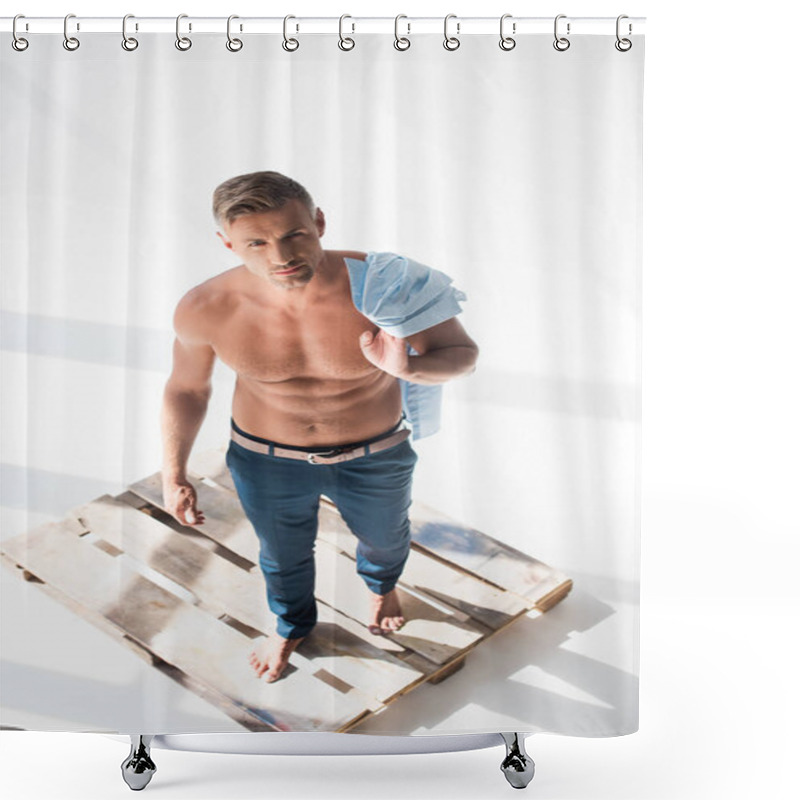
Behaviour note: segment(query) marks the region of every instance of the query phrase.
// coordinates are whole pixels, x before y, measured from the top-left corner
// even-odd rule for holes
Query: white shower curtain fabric
[[[358,35],[352,52],[338,49],[336,35],[305,35],[294,53],[282,49],[280,35],[245,36],[241,52],[228,52],[224,34],[195,35],[191,50],[178,52],[173,34],[141,34],[137,51],[123,51],[118,34],[85,34],[77,51],[66,52],[60,35],[36,35],[25,53],[2,47],[2,698],[2,726],[29,730],[168,733],[328,729],[355,733],[420,735],[515,731],[600,736],[628,734],[638,727],[642,108],[644,38],[636,35],[630,52],[617,51],[612,34],[572,36],[569,51],[557,52],[549,36],[520,36],[513,51],[502,51],[495,35],[464,35],[457,51],[446,51],[439,35],[417,35],[402,53],[387,34]],[[271,622],[254,526],[241,512],[239,495],[225,468],[238,366],[217,352],[210,403],[190,452],[191,480],[205,493],[207,526],[183,527],[159,507],[162,402],[173,364],[173,314],[186,292],[243,262],[221,243],[211,211],[212,193],[227,178],[274,170],[304,185],[327,219],[322,248],[370,254],[350,265],[362,271],[384,259],[377,296],[438,278],[451,294],[442,321],[455,320],[480,349],[475,368],[436,385],[436,431],[401,444],[416,451],[411,519],[414,542],[403,576],[405,627],[383,638],[364,633],[367,587],[356,572],[355,535],[341,522],[322,532],[339,511],[328,503],[316,545],[318,626],[290,659],[289,674],[270,684],[254,673],[242,644],[272,636]],[[561,594],[529,603],[533,584],[505,586],[504,571],[524,568],[546,577]],[[205,560],[184,586],[176,576],[199,551]],[[166,531],[142,535],[131,514]],[[427,585],[408,571],[439,570]],[[92,510],[102,498],[106,517],[95,525]],[[400,273],[411,264],[420,268],[404,285]],[[402,324],[394,332],[416,358]],[[379,329],[388,322],[359,309]],[[239,593],[253,602],[223,601]],[[447,680],[426,680],[449,668]]]

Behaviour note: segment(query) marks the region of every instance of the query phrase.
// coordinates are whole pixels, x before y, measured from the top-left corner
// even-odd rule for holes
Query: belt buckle
[[[310,464],[318,464],[322,462],[316,461],[317,457],[329,457],[337,455],[341,452],[345,452],[340,448],[335,448],[331,450],[315,453],[307,453],[307,459]]]

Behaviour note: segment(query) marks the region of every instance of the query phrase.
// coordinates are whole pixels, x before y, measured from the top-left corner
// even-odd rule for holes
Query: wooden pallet
[[[356,539],[331,503],[322,499],[315,557],[319,624],[292,654],[283,678],[271,684],[257,678],[247,659],[257,640],[274,635],[275,619],[267,607],[265,582],[258,564],[258,540],[244,514],[224,460],[224,450],[215,450],[193,457],[190,474],[207,522],[197,527],[183,527],[164,511],[160,472],[137,483],[116,498],[107,495],[72,510],[63,521],[49,523],[1,543],[4,563],[185,686],[217,706],[243,727],[257,731],[348,731],[419,685],[439,682],[462,667],[468,652],[533,609],[545,612],[568,594],[573,584],[566,576],[527,555],[418,503],[411,507],[413,546],[397,589],[406,621],[402,630],[384,637],[370,634],[365,626],[370,595],[355,569]]]

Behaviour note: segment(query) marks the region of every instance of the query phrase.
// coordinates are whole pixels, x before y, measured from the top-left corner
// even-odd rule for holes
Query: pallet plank
[[[545,593],[550,591],[554,577],[559,586],[569,580],[565,575],[532,557],[475,529],[465,525],[419,502],[414,502],[410,511],[414,541],[434,554],[507,590],[528,598],[536,599],[545,583]]]
[[[202,546],[194,539],[182,535],[150,516],[115,498],[106,495],[73,510],[71,514],[89,530],[128,555],[153,568],[166,577],[192,592],[210,606],[218,606],[247,625],[265,633],[269,630],[269,618],[262,612],[265,607],[263,578],[259,575],[246,571]]]
[[[364,712],[363,700],[354,693],[331,692],[329,685],[296,668],[272,685],[257,677],[247,661],[254,644],[252,640],[197,608],[184,602],[135,571],[127,560],[113,557],[75,535],[75,531],[58,523],[47,523],[23,535],[3,542],[3,552],[47,583],[51,584],[82,606],[101,615],[159,657],[230,698],[234,703],[279,730],[336,731]]]
[[[204,513],[206,521],[203,525],[185,527],[187,531],[197,531],[205,534],[217,542],[249,558],[253,561],[257,561],[257,543],[254,539],[252,528],[244,514],[237,495],[196,480],[194,482],[198,498],[198,506]],[[128,489],[159,509],[166,511],[163,495],[161,473],[156,473],[129,486]]]

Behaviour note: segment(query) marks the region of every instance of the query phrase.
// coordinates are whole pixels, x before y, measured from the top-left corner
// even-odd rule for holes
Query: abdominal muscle
[[[295,378],[278,382],[264,382],[238,374],[232,404],[232,416],[237,425],[247,433],[275,442],[302,447],[333,446],[364,440],[385,432],[397,423],[402,413],[402,400],[399,382],[396,378],[377,369],[372,373],[355,380],[337,380],[310,378]]]

